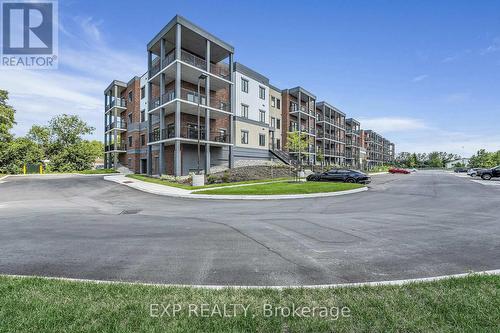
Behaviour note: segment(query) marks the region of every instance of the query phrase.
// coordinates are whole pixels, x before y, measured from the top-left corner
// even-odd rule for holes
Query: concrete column
[[[149,114],[149,96],[151,96],[152,87],[152,83],[148,82],[147,85],[148,106],[148,110],[146,111],[147,117],[147,140],[149,144],[150,141],[150,135],[152,131],[152,115]],[[147,148],[147,174],[151,176],[152,174],[152,146],[148,144]],[[151,52],[149,52],[149,55],[151,55]],[[150,66],[150,63],[147,65]]]
[[[181,105],[180,101],[176,101],[175,120],[175,134],[174,161],[174,176],[182,176],[181,161],[181,146],[180,142],[181,132]],[[176,67],[175,93],[177,99],[181,99],[181,66],[180,62],[177,62]],[[181,60],[181,45],[182,47],[181,25],[177,23],[176,28],[176,47],[175,51],[177,60]]]
[[[234,115],[236,107],[235,106],[235,82],[235,76],[233,68],[234,64],[233,63],[233,54],[229,54],[229,68],[231,81],[232,83],[229,88],[229,102],[231,115],[229,117],[229,133],[231,146],[230,144],[229,149],[229,155],[228,168],[234,168],[234,154],[235,134],[234,132],[235,128],[235,124]]]
[[[298,162],[300,166],[301,164],[301,112],[300,114],[301,106],[301,93],[299,89],[298,94],[298,123],[299,137],[299,141]]]
[[[165,145],[162,141],[160,144],[159,150],[160,148],[159,155],[159,174],[161,175],[166,173],[165,162],[165,156],[164,151]],[[163,136],[165,128],[165,109],[162,107],[159,112],[160,122],[159,121],[160,129],[160,140],[166,139]],[[165,74],[161,72],[160,77],[160,98],[163,98],[162,97],[165,92]],[[162,102],[159,103],[162,104]]]
[[[205,147],[205,174],[208,174],[210,171],[211,162],[210,149],[210,144],[206,142]],[[205,108],[205,133],[206,141],[210,141],[210,110],[207,108]],[[206,83],[205,87],[206,103],[210,107],[210,76],[207,76],[205,81]],[[210,42],[208,39],[206,42],[206,53],[207,71],[210,72]]]
[[[114,140],[114,147],[116,151],[118,145],[117,138],[118,140],[117,129],[113,130]],[[114,90],[115,106],[119,97],[118,96],[118,87],[116,86],[115,85]],[[118,160],[118,155],[116,152],[112,155],[114,155],[114,168],[117,168]],[[118,117],[117,108],[115,107],[114,110],[114,120],[113,120],[116,124]]]

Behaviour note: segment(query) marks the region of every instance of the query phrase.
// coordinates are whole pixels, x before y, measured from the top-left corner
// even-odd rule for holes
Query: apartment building
[[[316,137],[317,145],[317,152],[321,152],[325,164],[330,165],[337,165],[341,166],[345,165],[345,150],[346,138],[345,127],[346,129],[345,120],[346,115],[338,109],[326,102],[323,101],[316,104],[316,118],[317,132]]]
[[[299,86],[291,89],[286,89],[282,91],[282,131],[283,149],[288,152],[292,161],[301,161],[306,164],[312,165],[316,164],[316,100],[316,96]],[[294,146],[289,142],[288,133],[297,131],[301,137],[305,137],[307,141],[307,146],[302,149],[301,145]]]
[[[148,159],[148,174],[170,174],[178,176],[204,170],[208,172],[212,166],[225,165],[232,168],[233,131],[232,127],[233,119],[232,91],[233,81],[233,47],[181,17],[176,15],[148,44],[148,77],[147,89],[149,97],[148,112],[150,119],[149,126]],[[198,142],[201,147],[198,153]]]
[[[105,151],[105,159],[104,163],[106,168],[116,168],[123,166],[137,173],[146,173],[147,145],[147,116],[145,112],[146,103],[147,99],[144,87],[147,77],[145,73],[142,77],[134,77],[127,83],[121,81],[115,80],[105,89],[105,121],[104,125],[105,131],[104,141]]]
[[[235,99],[236,111],[234,117],[235,140],[234,143],[234,159],[236,163],[246,160],[271,160],[272,156],[269,151],[270,117],[270,96],[269,79],[253,70],[239,63],[234,63]]]
[[[361,130],[361,124],[353,118],[346,119],[346,114],[325,101],[319,102],[314,94],[299,86],[282,90],[270,84],[269,78],[240,63],[234,62],[234,47],[179,16],[175,16],[147,45],[147,72],[126,82],[115,80],[105,89],[105,115],[104,119],[105,167],[110,168],[124,167],[135,173],[183,175],[198,171],[208,173],[214,167],[233,167],[236,162],[248,160],[261,161],[280,160],[286,163],[295,163],[300,160],[307,165],[320,164],[367,168],[394,161],[395,145],[372,130]],[[294,131],[307,141],[306,148],[296,144],[288,139]]]
[[[360,122],[352,118],[348,118],[346,121],[346,149],[345,151],[346,165],[352,168],[356,169],[360,169],[362,165],[361,156],[361,142],[360,133],[361,129],[360,126]]]
[[[269,85],[269,134],[270,150],[274,151],[278,150],[279,151],[283,149],[282,142],[283,142],[282,135],[282,100],[281,89],[278,88],[272,85]]]

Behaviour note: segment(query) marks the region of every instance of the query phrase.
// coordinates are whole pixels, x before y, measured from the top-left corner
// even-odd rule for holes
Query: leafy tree
[[[292,132],[288,133],[287,139],[287,143],[286,147],[289,151],[294,152],[306,152],[309,148],[309,146],[311,142],[310,136],[309,136],[305,133],[300,133],[297,131]],[[302,162],[303,156],[300,157],[302,158],[298,161],[300,169],[302,168]]]
[[[44,157],[43,151],[39,145],[28,139],[22,137],[14,139],[7,144],[4,144],[3,149],[0,150],[0,172],[5,173],[21,173],[24,164],[31,163],[39,163]]]
[[[8,92],[5,90],[0,90],[0,142],[8,142],[12,140],[14,136],[9,132],[15,124],[15,109],[11,106],[7,104],[8,98]]]
[[[26,135],[26,139],[27,138],[40,146],[43,150],[45,155],[47,155],[50,148],[51,138],[51,132],[49,128],[47,126],[33,125]]]
[[[102,143],[100,143],[101,147],[96,146],[96,141],[88,142],[90,141],[82,141],[75,144],[65,146],[60,152],[53,156],[51,163],[52,170],[61,172],[78,171],[90,169],[96,158],[102,155]]]
[[[49,153],[54,153],[61,150],[62,148],[82,142],[83,136],[91,134],[94,132],[95,128],[87,125],[81,118],[76,115],[72,115],[62,114],[64,115],[57,116],[51,119],[47,128],[50,134],[51,147]]]
[[[442,154],[438,152],[431,152],[428,156],[428,166],[433,167],[440,168],[444,166],[444,163],[442,158]]]

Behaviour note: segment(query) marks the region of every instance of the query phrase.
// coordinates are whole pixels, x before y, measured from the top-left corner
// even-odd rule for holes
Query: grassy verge
[[[400,286],[388,286],[318,289],[288,289],[284,290],[258,289],[228,289],[218,290],[114,284],[104,284],[60,281],[37,278],[22,278],[0,277],[0,332],[211,332],[498,332],[500,320],[499,276],[474,276]],[[264,309],[265,303],[275,307],[325,307],[334,309],[324,317],[318,310],[308,317],[288,316],[280,310],[269,315]],[[163,307],[150,304],[179,304],[180,310],[174,317],[170,308],[168,317],[163,311]],[[216,304],[221,310],[226,303],[226,317],[211,313]],[[209,312],[207,317],[202,317],[201,304],[208,304]],[[239,305],[235,313],[229,304],[240,304],[248,308],[246,314]],[[188,311],[190,304],[197,306],[197,314]]]
[[[238,182],[227,183],[217,184],[211,184],[203,186],[192,186],[155,178],[150,177],[142,175],[131,174],[126,176],[127,177],[147,182],[163,185],[175,187],[190,190],[209,188],[230,186],[234,185],[249,184],[253,184],[265,182],[278,181],[282,181],[289,180],[289,178],[282,178],[268,179],[254,180]]]
[[[279,182],[281,183],[262,184],[240,187],[236,187],[216,189],[201,191],[195,193],[200,194],[234,195],[273,195],[296,194],[306,194],[326,192],[334,192],[355,189],[365,186],[360,184],[342,183],[314,182]]]

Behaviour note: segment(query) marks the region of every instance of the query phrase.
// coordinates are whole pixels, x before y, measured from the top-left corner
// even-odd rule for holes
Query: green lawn
[[[360,184],[342,183],[316,182],[278,182],[280,183],[262,184],[247,186],[227,188],[207,190],[196,192],[198,194],[236,195],[272,195],[295,194],[306,194],[326,192],[334,192],[355,189],[365,186]]]
[[[119,284],[102,284],[87,282],[72,282],[33,278],[0,277],[0,332],[232,332],[491,332],[498,332],[500,328],[500,276],[473,276],[443,280],[435,282],[415,283],[403,286],[385,286],[318,289],[287,289],[283,290],[261,289],[228,289],[218,290]],[[334,309],[328,316],[318,310],[308,317],[286,316],[286,310],[269,316],[269,307],[292,307],[292,303],[299,308],[325,307]],[[202,317],[201,304],[208,304],[209,314],[216,305],[222,308],[224,304],[241,304],[247,308],[246,316],[242,307],[237,306],[236,314],[226,312],[229,317],[222,317],[216,314]],[[162,313],[163,307],[157,305],[179,304],[180,310],[174,317],[170,307],[170,317]],[[189,307],[190,303],[192,311],[190,316]]]
[[[247,184],[251,184],[258,183],[276,181],[283,181],[291,179],[289,178],[280,178],[268,179],[254,180],[238,182],[227,183],[215,184],[211,184],[203,186],[193,186],[169,181],[151,177],[142,175],[131,174],[126,176],[127,177],[147,182],[163,185],[175,187],[190,190],[209,188],[230,186],[234,185]]]

